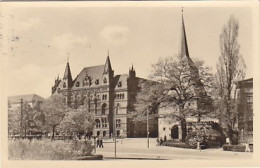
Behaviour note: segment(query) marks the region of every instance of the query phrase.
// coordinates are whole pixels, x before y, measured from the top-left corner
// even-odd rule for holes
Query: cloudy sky
[[[61,5],[57,2],[50,5],[38,5],[37,3],[20,6],[13,3],[9,10],[4,13],[7,18],[8,31],[7,35],[9,36],[7,57],[8,61],[8,95],[13,95],[34,93],[44,97],[50,96],[51,92],[51,88],[57,75],[63,76],[67,59],[68,56],[70,64],[73,78],[85,67],[104,64],[109,50],[112,67],[115,71],[115,74],[121,74],[128,73],[128,70],[132,63],[137,72],[137,76],[147,78],[151,69],[151,64],[156,62],[159,57],[175,56],[179,51],[180,46],[181,18],[181,6],[184,6],[184,17],[190,55],[193,58],[198,58],[205,61],[205,65],[211,66],[215,72],[216,63],[219,55],[219,36],[224,24],[227,22],[230,15],[234,15],[239,21],[240,26],[239,33],[239,42],[241,46],[240,52],[245,60],[247,67],[247,78],[253,77],[252,61],[253,55],[253,11],[250,5],[241,5],[226,7],[222,7],[218,5],[205,6],[205,4],[193,5],[186,3],[181,4],[171,3],[156,5],[150,5],[147,3],[140,5],[113,5],[103,6],[80,2],[72,5],[68,3]]]

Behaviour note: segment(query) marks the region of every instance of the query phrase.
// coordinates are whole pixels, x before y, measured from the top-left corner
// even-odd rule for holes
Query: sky
[[[14,3],[10,9],[4,15],[8,18],[7,23],[8,27],[7,36],[9,37],[8,44],[7,62],[8,82],[8,96],[12,95],[29,94],[34,93],[46,98],[51,95],[51,89],[57,76],[63,77],[64,70],[68,59],[70,64],[73,79],[85,67],[105,64],[106,58],[109,52],[112,67],[116,74],[126,74],[133,63],[138,77],[148,78],[151,70],[151,65],[157,61],[161,57],[175,56],[180,51],[181,29],[181,7],[184,6],[184,19],[190,56],[193,59],[197,58],[205,61],[205,65],[212,67],[214,73],[217,61],[220,54],[219,45],[219,36],[224,25],[232,14],[239,20],[239,36],[238,40],[241,47],[240,52],[244,59],[247,67],[246,74],[246,78],[253,78],[253,15],[252,8],[246,5],[242,5],[226,7],[215,6],[197,5],[189,5],[189,3],[179,4],[172,3],[165,5],[151,6],[149,3],[141,5],[124,6],[114,5],[107,6],[87,5],[82,5],[83,2],[76,5],[61,5],[57,4],[49,5],[27,5],[19,6]]]

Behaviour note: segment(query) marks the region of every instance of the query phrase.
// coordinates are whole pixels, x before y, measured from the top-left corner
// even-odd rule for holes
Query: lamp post
[[[21,110],[21,114],[20,127],[20,137],[22,135],[23,127],[23,99],[20,99],[21,103],[20,101],[21,105],[21,109],[19,110]]]
[[[147,107],[147,141],[148,145],[147,143],[149,149],[149,109]]]
[[[113,118],[113,127],[114,141],[114,149],[115,159],[116,157],[116,115],[118,111],[118,106],[116,106],[114,111]]]

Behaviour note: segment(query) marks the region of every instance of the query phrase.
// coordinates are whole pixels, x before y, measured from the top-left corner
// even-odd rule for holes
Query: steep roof
[[[82,87],[82,83],[86,77],[87,76],[91,77],[91,78],[94,84],[97,79],[98,79],[100,84],[102,81],[103,74],[105,66],[106,65],[99,65],[97,66],[85,67],[79,74],[75,79],[74,81],[73,88],[75,87],[77,86],[75,86],[77,82],[80,82],[80,87]]]
[[[21,101],[22,98],[23,100],[23,102],[27,102],[38,101],[44,101],[45,99],[38,95],[34,94],[28,94],[24,95],[10,96],[8,98],[8,102],[12,104],[20,103]]]
[[[112,69],[112,68],[109,56],[108,54],[106,61],[104,69],[104,74],[108,73],[113,70]]]
[[[114,86],[112,86],[116,89],[126,89],[127,87],[127,80],[129,77],[129,75],[127,74],[123,74],[119,75],[116,75],[114,78]],[[119,82],[121,82],[121,86],[119,88]]]

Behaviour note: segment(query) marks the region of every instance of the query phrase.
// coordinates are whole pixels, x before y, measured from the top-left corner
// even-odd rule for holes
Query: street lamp
[[[115,145],[114,147],[115,159],[116,157],[116,115],[118,112],[118,104],[115,108],[113,115],[113,127],[114,141]]]
[[[147,141],[148,145],[147,143],[149,149],[149,109],[147,107]]]

